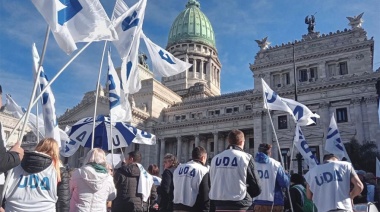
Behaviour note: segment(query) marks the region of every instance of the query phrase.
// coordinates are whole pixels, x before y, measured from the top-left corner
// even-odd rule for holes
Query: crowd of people
[[[245,140],[243,132],[239,130],[232,130],[228,135],[229,146],[223,151],[212,158],[210,165],[207,165],[207,151],[201,145],[192,149],[192,159],[181,165],[174,154],[165,154],[163,162],[163,171],[161,177],[159,166],[152,163],[146,170],[141,164],[142,156],[138,150],[127,153],[120,168],[114,169],[107,162],[105,152],[97,148],[90,150],[85,157],[82,167],[72,170],[67,170],[60,161],[58,144],[53,138],[46,138],[40,141],[33,152],[25,152],[17,145],[8,151],[0,143],[0,173],[7,173],[6,179],[0,187],[0,193],[4,194],[0,211],[19,212],[53,212],[57,211],[68,212],[102,212],[106,211],[119,212],[180,212],[191,211],[195,212],[224,211],[280,212],[285,211],[303,212],[314,211],[353,211],[353,204],[377,202],[379,193],[375,175],[360,170],[355,172],[350,162],[339,161],[333,154],[325,155],[323,164],[309,170],[305,175],[288,173],[279,162],[272,158],[272,145],[261,143],[255,156],[243,151]]]

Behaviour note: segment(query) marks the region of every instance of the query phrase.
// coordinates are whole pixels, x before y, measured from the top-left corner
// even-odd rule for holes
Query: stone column
[[[321,114],[320,115],[320,122],[322,126],[322,129],[324,133],[322,144],[323,144],[323,148],[325,146],[325,142],[327,137],[328,131],[327,131],[329,126],[330,120],[331,119],[329,109],[329,103],[327,102],[322,102],[319,107],[320,107]],[[324,155],[324,148],[320,149],[322,155]]]
[[[199,146],[199,134],[195,134],[194,136],[195,138],[195,147]]]
[[[379,125],[374,123],[378,123],[379,118],[378,114],[377,101],[377,97],[373,96],[370,97],[366,98],[366,104],[367,110],[366,110],[368,117],[368,123],[369,137],[369,141],[375,141],[375,143],[377,139],[376,137]]]
[[[353,106],[354,113],[355,115],[351,117],[351,122],[354,123],[355,123],[356,133],[356,137],[357,141],[361,143],[362,142],[365,140],[363,125],[363,121],[361,105],[361,98],[356,98],[351,100],[351,103]]]
[[[216,131],[217,132],[213,132],[213,137],[214,139],[213,138],[214,146],[214,155],[218,154],[218,132]]]
[[[177,157],[180,163],[181,161],[182,163],[182,158],[183,156],[181,151],[182,149],[182,145],[181,136],[177,136],[176,139],[177,137]]]
[[[258,148],[260,144],[263,140],[263,136],[262,121],[262,111],[255,111],[257,112],[253,112],[253,130],[254,148],[254,154],[255,156],[258,151]]]
[[[194,57],[193,62],[193,77],[195,80],[196,76],[196,67],[197,69],[196,64],[196,60]]]
[[[200,73],[201,79],[205,79],[205,76],[203,72],[204,64],[203,66],[204,62],[205,61],[201,60],[200,65],[201,66],[200,69]]]
[[[211,151],[211,141],[206,137],[205,136],[206,149],[207,153],[210,153]]]
[[[157,141],[156,145],[155,146],[155,151],[156,155],[155,160],[153,163],[158,165],[160,168],[161,163],[160,165],[160,159],[161,155],[160,148],[162,138],[158,138]]]
[[[158,164],[158,167],[160,167],[160,169],[163,173],[163,167],[162,169],[163,165],[165,152],[165,138],[163,138],[159,141],[161,142],[160,153],[160,164]]]
[[[188,139],[185,139],[183,144],[185,148],[184,149],[184,157],[186,163],[189,159],[189,147],[190,143]]]

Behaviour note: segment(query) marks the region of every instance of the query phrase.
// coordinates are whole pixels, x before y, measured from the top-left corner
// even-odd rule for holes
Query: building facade
[[[332,33],[324,34],[311,30],[299,40],[292,43],[270,46],[267,38],[258,42],[260,49],[249,68],[252,73],[255,87],[251,90],[220,95],[220,76],[222,64],[219,59],[212,25],[200,8],[199,1],[189,0],[185,8],[174,21],[170,31],[166,49],[178,58],[193,64],[191,68],[174,76],[162,78],[161,82],[155,79],[146,65],[140,65],[139,69],[142,77],[142,89],[130,98],[133,116],[132,125],[156,135],[158,139],[157,144],[150,146],[133,144],[126,151],[138,149],[143,153],[143,165],[162,164],[165,153],[174,153],[182,163],[190,159],[193,147],[200,145],[206,148],[210,159],[228,146],[226,136],[231,129],[240,129],[245,133],[246,139],[244,149],[254,155],[260,142],[273,144],[273,156],[277,159],[283,158],[288,167],[292,159],[289,153],[294,136],[295,124],[286,113],[278,111],[270,111],[279,142],[280,150],[278,150],[267,111],[263,109],[261,77],[282,97],[294,99],[297,93],[297,100],[321,116],[314,125],[302,128],[312,152],[320,159],[324,153],[324,146],[331,115],[335,115],[343,142],[347,142],[354,137],[360,142],[374,141],[379,144],[378,96],[376,90],[376,84],[380,76],[379,70],[374,71],[373,62],[374,39],[367,39],[366,31],[358,24],[352,24],[352,29],[346,29]],[[93,116],[96,92],[88,92],[77,106],[68,110],[59,119],[60,126],[72,125],[81,118]],[[98,114],[109,114],[107,89],[100,89],[98,107]],[[77,167],[86,151],[82,149],[68,161]]]

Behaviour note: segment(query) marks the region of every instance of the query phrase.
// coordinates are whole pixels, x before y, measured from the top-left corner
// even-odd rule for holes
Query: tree
[[[344,144],[352,163],[355,170],[363,170],[367,172],[377,173],[376,172],[376,157],[380,158],[380,154],[376,143],[372,141],[367,142],[363,142],[363,144],[359,144],[359,142],[354,138],[352,138],[349,143]]]

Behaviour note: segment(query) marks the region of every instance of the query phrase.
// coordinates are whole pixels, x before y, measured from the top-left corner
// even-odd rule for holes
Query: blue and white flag
[[[55,109],[55,98],[52,91],[51,87],[49,86],[43,94],[42,97],[42,112],[43,116],[45,133],[45,137],[48,137],[53,138],[58,142],[59,146],[61,146],[60,129],[59,130]],[[38,80],[40,84],[40,89],[42,90],[47,86],[48,82],[47,75],[46,77],[45,73],[42,66],[41,69],[40,76],[38,76]],[[34,67],[35,73],[38,73],[38,70],[40,58],[37,50],[35,44],[33,44],[33,57]]]
[[[335,154],[333,155],[337,156],[341,161],[344,156],[347,160],[347,161],[351,162],[344,145],[342,142],[340,134],[334,117],[334,113],[333,113],[331,118],[327,136],[326,139],[325,150],[330,153]]]
[[[306,126],[312,124],[316,123],[315,122],[312,118],[320,118],[320,116],[318,114],[314,113],[306,106],[294,100],[285,98],[282,98],[282,101],[291,109],[293,117],[295,120],[296,124],[300,125],[301,126]]]
[[[70,134],[71,127],[70,126],[66,126],[64,131],[65,135],[64,137],[62,136],[61,135],[61,140],[63,143],[63,144],[60,150],[60,155],[62,155],[64,157],[70,157],[79,149],[80,145],[80,143],[70,139],[68,135]]]
[[[131,122],[132,120],[131,106],[125,94],[122,89],[121,82],[114,67],[113,63],[111,59],[110,53],[108,51],[108,66],[109,64],[108,77],[109,93],[110,113],[111,121],[114,122],[124,121]]]
[[[54,36],[58,44],[62,50],[69,54],[77,49],[76,44],[78,42],[87,42],[105,40],[113,40],[118,39],[116,32],[113,26],[99,0],[32,0],[32,2],[40,13],[41,13],[45,20],[49,25]]]
[[[147,37],[146,37],[144,33],[141,33],[141,37],[142,37],[147,47],[150,57],[152,61],[153,69],[153,71],[157,72],[162,76],[167,77],[175,75],[180,73],[186,70],[192,66],[192,64],[183,61],[175,57],[164,49],[154,43]]]
[[[309,167],[310,169],[317,165],[319,165],[319,161],[310,149],[303,134],[299,125],[297,123],[296,128],[296,130],[294,140],[294,144],[303,157],[306,163]]]
[[[287,112],[292,115],[293,113],[291,109],[289,108],[287,104],[283,102],[281,97],[267,85],[265,81],[261,77],[261,79],[263,90],[264,107],[265,109],[274,110],[278,110]]]
[[[122,88],[123,87],[125,93],[133,94],[139,91],[141,87],[141,83],[139,75],[138,66],[138,51],[140,43],[140,34],[142,30],[142,26],[144,18],[147,0],[141,0],[135,4],[121,15],[113,20],[114,26],[120,40],[112,41],[118,51],[122,60],[121,73]],[[126,9],[126,7],[116,7],[120,10],[113,12],[116,14],[120,14],[122,8]]]

